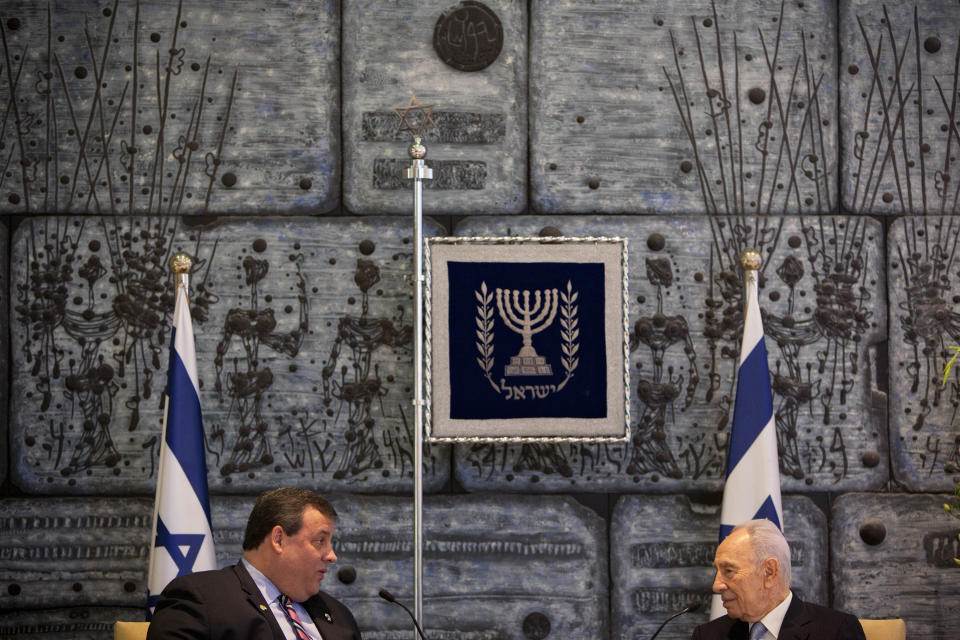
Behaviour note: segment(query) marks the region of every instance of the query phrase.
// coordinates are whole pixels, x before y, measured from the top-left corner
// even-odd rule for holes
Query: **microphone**
[[[651,637],[650,640],[654,640],[667,623],[683,614],[699,610],[701,605],[700,601],[693,601],[688,604],[680,611],[672,615],[665,620]],[[382,591],[380,596],[383,596]]]
[[[421,640],[426,640],[425,636],[420,626],[412,612],[404,605],[400,602],[388,591],[384,588],[379,589],[379,596],[388,602],[398,605],[405,610],[412,620],[415,626]]]

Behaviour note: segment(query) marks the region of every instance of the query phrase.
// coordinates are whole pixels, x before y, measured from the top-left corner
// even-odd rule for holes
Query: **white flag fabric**
[[[193,331],[185,285],[178,284],[177,288],[168,372],[163,434],[160,450],[147,592],[147,620],[151,617],[161,590],[177,576],[216,568],[206,470],[204,442]]]
[[[729,443],[726,479],[723,492],[719,541],[723,541],[735,526],[749,520],[767,518],[783,530],[779,464],[771,385],[757,290],[757,271],[745,271],[746,293],[744,328],[737,379],[734,413]],[[715,594],[711,604],[711,620],[726,614],[719,596]]]

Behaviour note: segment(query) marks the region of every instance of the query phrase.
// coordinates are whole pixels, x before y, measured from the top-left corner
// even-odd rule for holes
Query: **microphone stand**
[[[381,588],[378,595],[386,601],[397,605],[404,609],[413,621],[417,631],[421,640],[426,640],[425,636],[416,618],[410,609],[397,600],[391,593],[384,588]]]
[[[695,611],[700,608],[700,601],[694,601],[689,604],[680,611],[672,615],[665,620],[651,637],[650,640],[654,640],[661,631],[666,625],[667,623],[680,616],[686,613]]]

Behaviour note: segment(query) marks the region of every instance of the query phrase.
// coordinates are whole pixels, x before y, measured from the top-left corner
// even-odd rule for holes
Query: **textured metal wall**
[[[718,508],[704,508],[691,502],[685,495],[655,496],[632,495],[619,498],[611,520],[611,539],[617,541],[611,548],[613,638],[650,637],[664,619],[695,601],[708,602],[714,573],[712,565],[717,536],[712,527],[718,516]],[[827,603],[827,518],[815,504],[805,497],[789,496],[784,501],[784,528],[791,547],[792,587],[795,594],[805,600],[821,603]],[[688,624],[706,622],[709,618],[709,606],[689,615],[684,622],[664,629],[662,637],[678,639],[690,637]]]
[[[341,514],[338,567],[325,586],[349,603],[369,638],[409,637],[409,622],[375,595],[380,585],[412,598],[413,255],[406,133],[397,133],[398,113],[415,95],[438,126],[424,135],[434,179],[425,185],[426,235],[620,235],[629,239],[631,442],[613,445],[445,445],[426,448],[426,625],[435,638],[624,638],[646,633],[687,597],[706,598],[726,450],[742,309],[738,251],[757,246],[765,259],[760,287],[776,412],[789,539],[797,544],[798,593],[866,617],[904,616],[910,633],[951,639],[958,526],[940,507],[960,479],[959,383],[941,384],[942,370],[960,342],[956,157],[960,144],[960,7],[945,0],[885,4],[859,0],[625,2],[564,0],[255,2],[251,0],[58,2],[15,0],[0,7],[0,311],[7,320],[0,341],[0,636],[109,638],[111,620],[140,617],[173,297],[166,259],[180,249],[195,257],[191,295],[219,563],[235,562],[247,511],[259,490],[292,483],[331,493]],[[673,622],[663,637],[688,637],[693,617]]]
[[[4,132],[7,176],[3,183],[2,211],[10,213],[85,213],[264,214],[319,213],[338,206],[340,181],[339,74],[339,4],[277,1],[268,8],[244,0],[120,2],[39,2],[16,0],[3,4],[4,48],[0,101],[7,105]]]
[[[30,284],[18,290],[22,302],[12,312],[16,404],[11,418],[15,483],[27,491],[90,494],[148,494],[153,491],[162,421],[172,290],[165,259],[176,250],[195,256],[191,297],[212,491],[255,493],[279,484],[318,483],[333,491],[408,491],[412,487],[413,421],[408,400],[412,384],[412,228],[401,218],[225,219],[197,226],[188,218],[34,218],[23,222],[14,237],[14,280]],[[440,488],[449,474],[448,447],[431,447],[425,460],[427,488]],[[27,312],[31,300],[45,301],[36,314]]]

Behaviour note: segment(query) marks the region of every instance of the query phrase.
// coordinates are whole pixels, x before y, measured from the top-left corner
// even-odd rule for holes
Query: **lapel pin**
[[[331,613],[326,613],[325,612],[324,617],[328,623],[332,623],[332,618],[330,614]]]
[[[269,608],[265,605],[260,603],[259,608],[260,610],[264,612]]]

